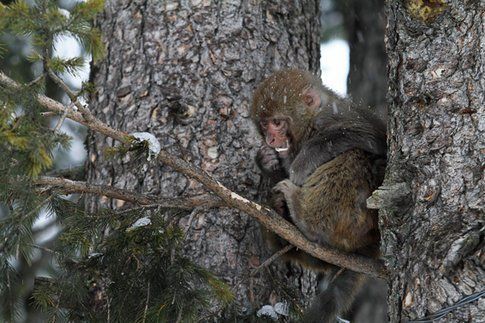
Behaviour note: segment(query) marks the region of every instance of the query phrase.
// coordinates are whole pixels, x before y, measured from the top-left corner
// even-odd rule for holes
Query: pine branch
[[[34,184],[49,188],[55,188],[66,194],[75,193],[89,193],[101,196],[105,196],[133,203],[138,205],[151,206],[156,206],[168,208],[174,208],[191,210],[198,207],[211,208],[226,206],[219,198],[206,194],[187,198],[176,197],[172,198],[163,198],[147,194],[138,194],[131,191],[113,187],[106,185],[95,185],[80,181],[75,181],[63,178],[55,177],[42,176],[34,180]]]
[[[313,256],[326,262],[358,272],[385,279],[388,275],[381,261],[343,252],[336,249],[311,242],[290,223],[268,208],[251,201],[230,190],[214,179],[204,171],[162,150],[156,158],[162,163],[169,166],[178,172],[199,182],[222,199],[228,206],[233,207],[249,215],[257,220],[268,229],[275,233],[298,248],[303,250]],[[82,114],[76,111],[68,111],[67,117],[84,125],[95,131],[129,145],[133,138],[126,133],[112,128],[91,115],[90,120],[85,119]],[[67,107],[58,102],[39,94],[37,99],[42,106],[49,110],[60,114],[64,113]],[[16,88],[21,86],[0,71],[0,85]]]

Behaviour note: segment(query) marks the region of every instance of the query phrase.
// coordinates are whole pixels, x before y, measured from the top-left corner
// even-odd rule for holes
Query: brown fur
[[[322,86],[319,79],[307,72],[298,70],[286,70],[277,72],[261,83],[254,95],[251,116],[261,134],[266,135],[260,125],[262,121],[274,118],[289,120],[287,138],[291,142],[289,154],[279,154],[269,147],[262,147],[258,152],[256,160],[264,176],[274,184],[273,206],[280,215],[295,224],[308,239],[321,244],[332,246],[343,251],[354,252],[373,257],[378,255],[379,236],[376,211],[366,209],[366,200],[382,181],[386,150],[385,126],[367,109],[355,107],[350,101],[340,98],[331,91]],[[341,272],[339,268],[312,257],[300,250],[292,250],[283,256],[319,272],[333,272],[329,286],[317,296],[317,301],[310,307],[303,322],[330,322],[349,308],[365,277],[348,269]],[[281,249],[287,242],[264,230],[267,240],[275,250]],[[308,101],[308,92],[313,95]],[[318,102],[318,106],[309,103]]]
[[[326,241],[320,241],[345,251],[354,251],[377,241],[375,229],[377,215],[376,211],[367,209],[365,205],[367,199],[376,188],[372,173],[372,166],[365,153],[360,150],[355,149],[342,154],[329,162],[319,167],[307,180],[299,191],[301,195],[301,219],[318,232],[325,232]]]

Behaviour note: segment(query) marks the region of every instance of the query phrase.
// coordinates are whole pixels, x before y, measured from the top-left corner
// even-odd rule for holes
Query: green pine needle
[[[59,58],[55,57],[48,60],[47,63],[48,68],[53,70],[56,73],[68,73],[72,75],[77,75],[78,72],[81,71],[84,66],[85,60],[81,57],[77,57],[66,59]]]

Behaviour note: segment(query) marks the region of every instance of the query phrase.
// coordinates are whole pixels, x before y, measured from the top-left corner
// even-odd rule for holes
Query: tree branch
[[[56,75],[51,69],[48,69],[47,71],[50,78],[68,95],[71,101],[81,113],[83,117],[87,120],[92,122],[95,119],[91,112],[90,112],[88,108],[84,107],[78,100],[77,94],[70,89],[64,82],[61,78]]]
[[[43,176],[35,180],[33,184],[50,187],[54,187],[59,189],[66,194],[73,193],[89,193],[121,200],[133,203],[139,205],[156,205],[162,207],[184,209],[191,210],[197,207],[211,208],[227,206],[217,197],[206,194],[197,196],[184,198],[180,197],[167,198],[163,198],[146,194],[138,194],[131,191],[113,187],[106,185],[95,185],[84,182],[71,180],[63,178]]]
[[[246,199],[228,189],[210,176],[204,171],[162,150],[157,157],[160,162],[171,167],[176,171],[199,182],[222,199],[228,206],[236,208],[254,218],[267,228],[292,244],[319,259],[335,265],[380,278],[387,278],[386,270],[381,261],[357,255],[345,253],[336,249],[311,242],[294,226],[276,214],[273,210]],[[80,112],[68,110],[67,117],[84,125],[95,131],[117,140],[125,144],[130,144],[132,140],[128,133],[113,129],[96,118],[86,120]],[[68,108],[60,103],[42,95],[38,95],[38,102],[47,109],[61,115]],[[21,86],[0,72],[0,85],[18,88]]]
[[[294,246],[290,244],[286,245],[286,246],[275,253],[256,268],[251,272],[250,276],[254,276],[258,273],[264,268],[268,266],[272,263],[277,259],[289,251],[294,248]]]

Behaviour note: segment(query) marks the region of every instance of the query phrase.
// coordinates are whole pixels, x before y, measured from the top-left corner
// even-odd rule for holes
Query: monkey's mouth
[[[286,140],[285,145],[284,147],[275,147],[274,149],[279,153],[288,151],[290,146],[288,140]]]

